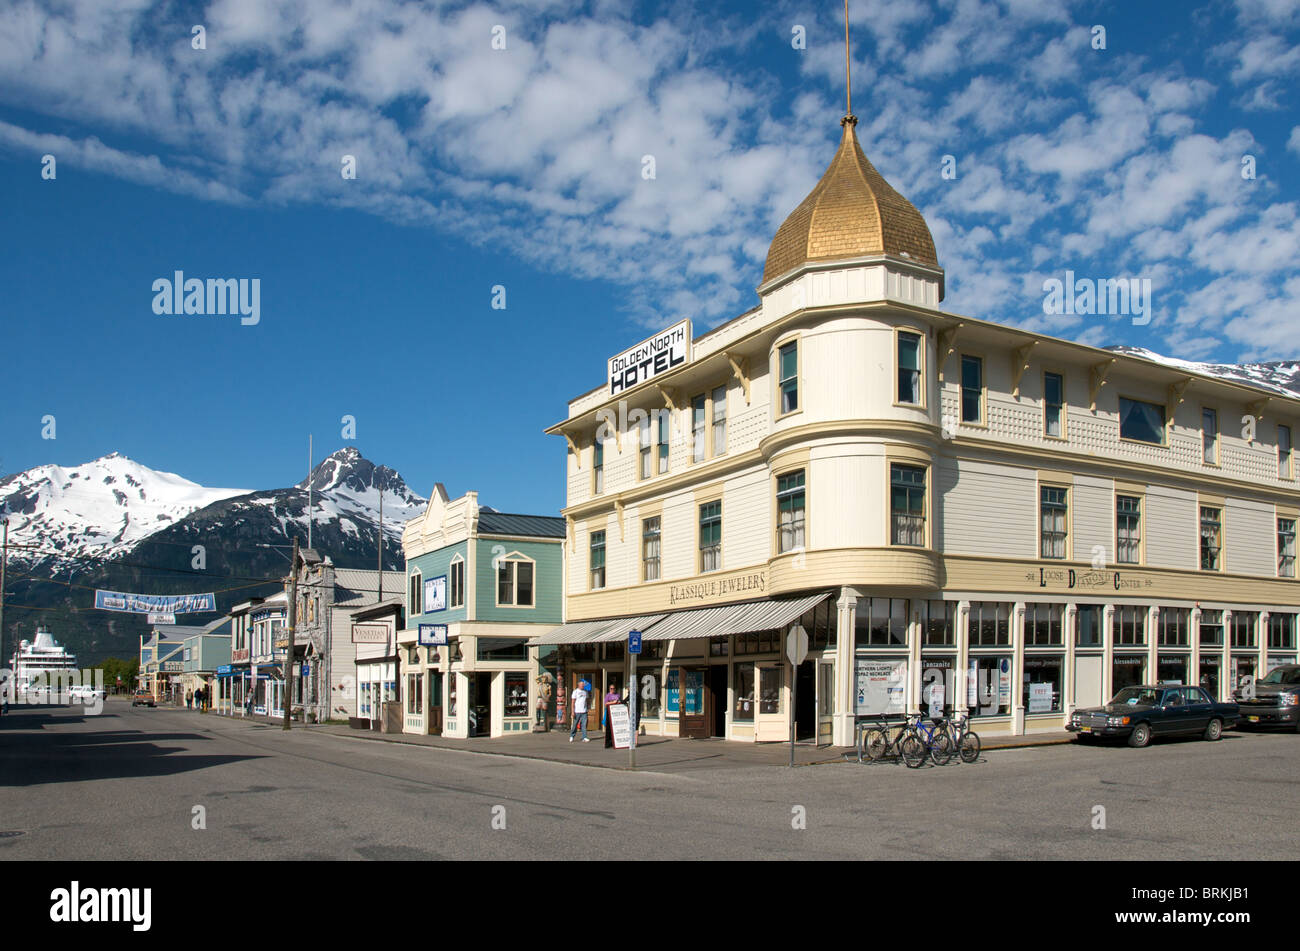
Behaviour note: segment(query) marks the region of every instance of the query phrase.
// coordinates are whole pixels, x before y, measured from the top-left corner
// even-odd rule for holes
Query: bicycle
[[[957,754],[962,762],[969,764],[977,761],[981,751],[981,741],[979,735],[969,729],[970,717],[968,713],[956,718],[943,718],[938,721],[940,727],[948,735],[952,748]]]
[[[913,730],[924,745],[926,751],[936,764],[940,766],[946,765],[953,757],[954,746],[941,718],[930,719],[929,726],[921,713],[911,715],[915,718]]]
[[[858,754],[860,762],[864,753],[870,761],[876,762],[891,754],[897,754],[909,768],[917,768],[923,764],[927,755],[927,748],[918,735],[912,714],[903,723],[895,722],[891,723],[885,715],[877,715],[878,725],[867,728],[860,733]]]

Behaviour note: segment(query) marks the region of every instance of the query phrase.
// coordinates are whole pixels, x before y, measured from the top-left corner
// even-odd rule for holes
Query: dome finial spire
[[[857,117],[853,115],[851,105],[850,47],[849,28],[848,0],[844,0],[845,38],[846,82],[846,113],[842,120],[840,125],[856,125]]]

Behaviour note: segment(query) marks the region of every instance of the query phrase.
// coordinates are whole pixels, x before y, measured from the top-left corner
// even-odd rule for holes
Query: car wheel
[[[1135,748],[1141,748],[1145,747],[1149,744],[1151,737],[1151,733],[1149,725],[1145,723],[1139,723],[1134,728],[1128,739],[1128,745]]]
[[[1218,719],[1211,719],[1204,732],[1203,738],[1208,741],[1216,741],[1220,739],[1222,735],[1222,721]]]

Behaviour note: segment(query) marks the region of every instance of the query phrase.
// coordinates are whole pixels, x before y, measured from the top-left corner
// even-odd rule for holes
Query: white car
[[[67,695],[69,702],[75,702],[86,703],[105,699],[106,691],[102,688],[97,688],[92,685],[86,685],[73,685],[68,688]]]

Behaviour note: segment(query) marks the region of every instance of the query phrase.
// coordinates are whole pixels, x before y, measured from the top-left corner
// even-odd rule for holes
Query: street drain
[[[26,834],[25,830],[2,830],[0,833],[0,839],[13,838]]]

